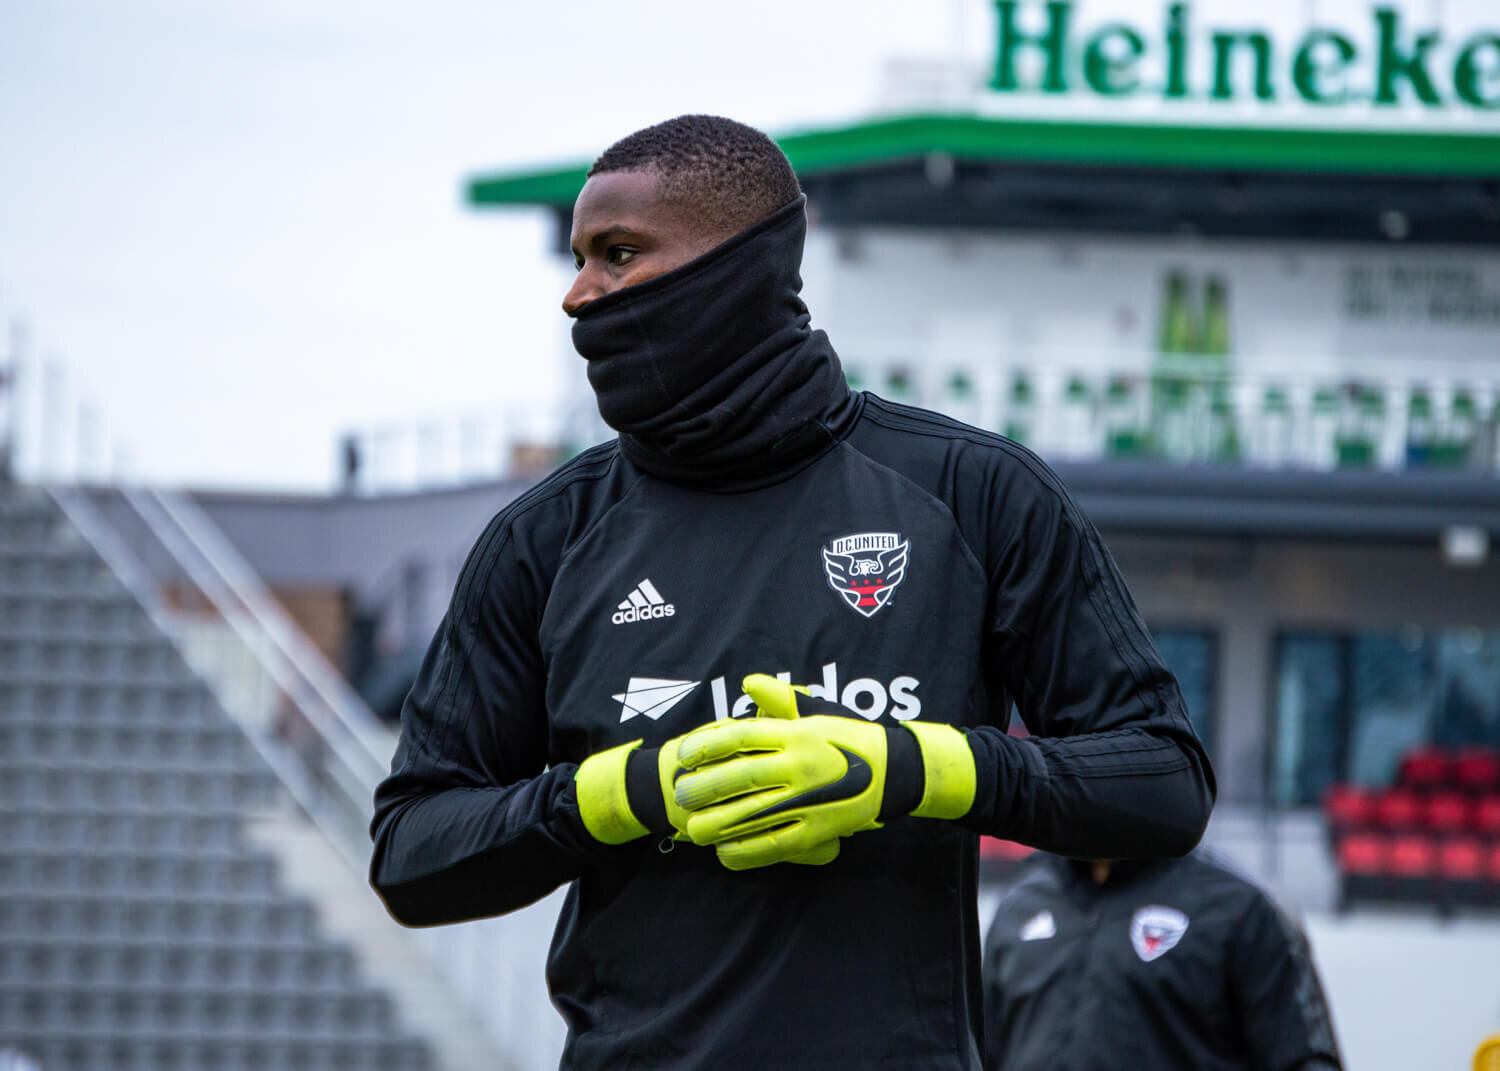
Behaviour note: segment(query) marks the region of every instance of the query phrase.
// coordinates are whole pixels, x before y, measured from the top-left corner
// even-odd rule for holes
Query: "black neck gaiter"
[[[834,444],[852,422],[858,408],[826,334],[809,329],[810,315],[800,296],[800,265],[806,230],[805,199],[800,198],[695,260],[647,282],[597,298],[579,311],[571,333],[576,350],[588,361],[588,374],[603,419],[620,433],[621,449],[629,460],[651,474],[685,485],[714,490],[737,490],[773,482],[811,462]]]

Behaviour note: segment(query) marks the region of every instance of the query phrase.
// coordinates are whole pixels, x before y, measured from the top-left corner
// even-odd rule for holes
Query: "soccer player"
[[[1302,929],[1262,890],[1202,848],[1185,858],[1120,862],[1070,860],[1040,853],[1030,858],[997,909],[987,935],[984,962],[986,1071],[1090,1071],[1126,1067],[1189,1071],[1338,1071],[1342,1064],[1324,994]]]
[[[727,119],[687,115],[629,135],[599,156],[575,204],[571,242],[579,273],[563,302],[602,415],[619,437],[580,455],[501,510],[475,544],[406,705],[391,774],[377,791],[371,881],[396,919],[415,926],[502,914],[570,883],[548,960],[548,985],[568,1028],[564,1068],[979,1068],[982,1007],[975,871],[981,831],[1074,855],[1180,856],[1198,842],[1214,798],[1213,775],[1178,692],[1098,536],[1048,468],[1021,446],[933,413],[850,392],[833,347],[799,298],[806,206],[789,161],[764,134]],[[1013,700],[1040,735],[1018,741],[1004,732]]]

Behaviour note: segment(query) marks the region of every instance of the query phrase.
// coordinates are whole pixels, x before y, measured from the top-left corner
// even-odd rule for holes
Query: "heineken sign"
[[[988,90],[1009,97],[1089,98],[1095,103],[1151,100],[1163,111],[1180,104],[1244,106],[1236,110],[1309,111],[1324,119],[1342,112],[1439,114],[1465,111],[1476,117],[1500,112],[1500,0],[1475,6],[1492,25],[1442,26],[1387,2],[1363,8],[1340,5],[1345,20],[1297,25],[1262,23],[1273,4],[1217,6],[1218,18],[1189,2],[1170,2],[1148,17],[1133,17],[1151,9],[1135,2],[1123,8],[1131,17],[1112,18],[1087,0],[995,0],[996,36]]]

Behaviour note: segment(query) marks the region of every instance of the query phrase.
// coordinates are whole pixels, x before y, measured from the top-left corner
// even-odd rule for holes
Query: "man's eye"
[[[607,252],[607,258],[609,262],[614,265],[622,265],[626,263],[635,256],[637,251],[628,247],[618,246],[611,246]]]

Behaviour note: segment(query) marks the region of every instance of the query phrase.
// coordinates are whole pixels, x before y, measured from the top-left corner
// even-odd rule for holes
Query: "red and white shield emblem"
[[[894,590],[904,580],[909,554],[909,542],[896,533],[871,532],[849,535],[835,539],[821,549],[828,583],[853,610],[868,618],[887,605]]]
[[[1143,962],[1150,962],[1165,954],[1178,943],[1188,926],[1188,920],[1185,914],[1175,908],[1153,905],[1140,907],[1133,915],[1130,926],[1130,938],[1135,952]]]

